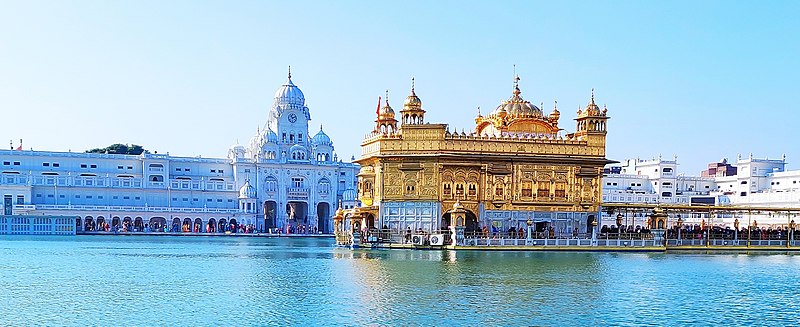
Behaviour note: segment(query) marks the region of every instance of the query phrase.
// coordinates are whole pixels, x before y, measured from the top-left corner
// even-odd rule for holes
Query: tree
[[[98,153],[119,154],[136,155],[140,155],[143,153],[149,153],[149,151],[144,149],[142,146],[133,144],[130,145],[126,144],[121,144],[117,143],[104,148],[97,148],[85,151],[88,153]]]

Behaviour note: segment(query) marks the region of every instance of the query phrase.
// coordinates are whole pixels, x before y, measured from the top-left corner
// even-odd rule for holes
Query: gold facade
[[[575,133],[562,133],[559,127],[560,113],[556,107],[546,116],[541,109],[522,98],[517,79],[511,97],[486,116],[477,113],[475,130],[469,133],[449,132],[447,124],[432,124],[423,122],[425,112],[413,86],[397,121],[388,99],[378,111],[374,129],[363,141],[361,158],[356,161],[362,167],[358,177],[359,198],[364,207],[358,211],[372,214],[380,219],[383,205],[392,202],[426,201],[439,203],[442,215],[458,201],[480,221],[481,210],[556,212],[597,212],[601,196],[601,179],[603,166],[609,162],[605,156],[607,111],[595,105],[593,92],[588,105],[577,113]]]

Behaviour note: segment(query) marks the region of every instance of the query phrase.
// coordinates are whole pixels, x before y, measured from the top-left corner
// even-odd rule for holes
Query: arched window
[[[330,182],[327,178],[323,178],[319,180],[317,189],[320,194],[329,194],[330,192]]]
[[[265,180],[265,190],[268,192],[273,192],[277,191],[278,183],[278,182],[276,178],[272,176],[268,176]]]

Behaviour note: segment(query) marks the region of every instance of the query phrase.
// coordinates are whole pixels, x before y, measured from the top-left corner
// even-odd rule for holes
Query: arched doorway
[[[122,226],[123,230],[127,231],[131,231],[132,229],[132,221],[131,217],[124,217],[122,222]]]
[[[112,220],[111,226],[116,229],[120,227],[120,218],[118,217],[113,217]]]
[[[475,234],[480,233],[481,227],[478,222],[477,217],[472,211],[466,209],[465,215],[465,219],[464,223],[465,231],[464,229],[466,235]],[[451,214],[448,212],[443,215],[440,227],[441,230],[448,230],[451,225]]]
[[[586,232],[590,234],[591,234],[594,226],[593,227],[593,223],[595,220],[595,215],[591,214],[592,215],[588,215],[587,220]]]
[[[76,224],[75,222],[76,231],[83,231],[83,226],[82,221],[80,216],[79,216],[77,217],[76,218]]]
[[[191,227],[192,221],[190,218],[185,218],[183,221],[181,228],[181,231],[185,233],[185,232],[189,232],[191,231]]]
[[[365,221],[366,227],[368,230],[371,229],[375,228],[375,217],[373,214],[369,213],[367,213]]]
[[[465,214],[465,233],[474,234],[479,233],[481,229],[481,227],[478,221],[476,214],[469,210],[467,210]]]
[[[162,217],[154,217],[149,220],[149,223],[151,231],[163,231],[166,225],[166,219]]]
[[[220,219],[218,225],[218,232],[225,232],[226,230],[226,226],[227,224],[226,219],[222,218],[224,219]]]
[[[98,216],[96,219],[96,223],[92,224],[92,230],[99,231],[105,231],[107,227],[107,224],[103,216]],[[92,218],[90,217],[89,217],[87,218]]]
[[[194,222],[193,230],[191,230],[195,233],[203,232],[202,231],[202,221],[200,218],[196,218]]]
[[[304,225],[308,223],[307,218],[308,208],[308,204],[304,202],[292,201],[286,204],[287,223],[292,229],[296,228],[300,225]]]
[[[84,221],[84,231],[94,231],[95,229],[95,227],[94,222],[92,217],[86,217]]]
[[[329,233],[329,228],[328,224],[330,216],[330,206],[327,202],[322,202],[317,205],[317,211],[318,223],[317,221],[318,230],[323,233]]]
[[[230,226],[230,230],[234,233],[236,233],[238,230],[238,221],[237,223],[236,219],[230,219],[229,226]]]
[[[136,217],[134,220],[134,231],[139,232],[143,232],[144,230],[144,226],[143,219],[140,217]]]
[[[178,218],[174,218],[172,222],[171,231],[172,232],[176,232],[180,231],[180,219]]]
[[[210,218],[207,224],[206,228],[206,232],[209,233],[215,233],[217,229],[216,222],[216,221],[214,218]]]
[[[274,201],[266,201],[264,204],[264,229],[268,231],[272,228],[277,227],[276,221],[277,213],[277,203]]]

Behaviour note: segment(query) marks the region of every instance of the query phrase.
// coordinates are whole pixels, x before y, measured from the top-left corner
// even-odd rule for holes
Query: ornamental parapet
[[[115,212],[121,211],[136,212],[154,212],[177,213],[224,213],[228,214],[243,213],[243,210],[236,208],[231,208],[181,207],[167,207],[145,206],[108,206],[86,205],[48,205],[36,204],[34,205],[15,205],[13,209],[26,211],[41,210],[58,210],[81,211],[99,211],[106,212],[110,211]]]

